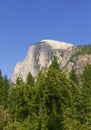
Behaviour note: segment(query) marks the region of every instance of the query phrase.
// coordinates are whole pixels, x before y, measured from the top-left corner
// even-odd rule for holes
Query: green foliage
[[[29,72],[27,76],[26,83],[26,84],[31,86],[32,88],[34,85],[34,78],[30,72]]]
[[[45,96],[46,86],[46,78],[42,72],[41,71],[38,75],[37,81],[35,86],[33,99],[32,102],[32,120],[31,121],[32,125],[30,126],[31,130],[34,130],[32,129],[37,130],[43,130],[41,129],[46,130],[47,130],[46,124],[48,119],[46,118],[48,117],[46,113],[45,100],[45,98],[46,94]]]
[[[9,82],[7,78],[7,75],[3,76],[2,77],[2,73],[0,69],[0,105],[4,105],[2,106],[7,107],[8,105],[8,101],[9,91],[10,87]]]
[[[52,68],[60,70],[60,69],[57,58],[55,55],[51,65],[50,64],[50,68]]]
[[[77,71],[73,68],[75,67],[73,67],[69,74],[69,77],[72,81],[78,85],[78,78],[76,72]]]
[[[2,104],[1,106],[0,104],[0,130],[3,130],[3,128],[6,124],[7,126],[7,124],[9,120],[9,115],[7,111]]]
[[[73,106],[75,105],[73,104],[74,100],[73,96],[74,89],[77,91],[74,84],[72,84],[70,80],[66,77],[65,73],[64,73],[58,69],[55,69],[55,66],[51,66],[48,71],[46,76],[41,72],[39,73],[35,88],[36,88],[35,93],[35,95],[33,99],[33,106],[34,114],[32,122],[32,129],[38,130],[36,129],[43,130],[41,129],[46,130],[63,130],[66,123],[68,123],[67,119],[71,120],[72,118],[75,119],[72,116],[72,111],[74,111]]]
[[[82,81],[82,85],[81,96],[81,112],[80,110],[81,114],[81,123],[84,124],[89,125],[91,128],[91,90],[90,92],[91,88],[91,65],[89,64],[87,64],[84,69],[83,73],[81,77]]]
[[[30,110],[30,102],[32,95],[32,88],[29,86],[25,84],[25,81],[24,83],[22,79],[21,82],[19,80],[18,84],[17,84],[11,89],[10,94],[10,110],[11,116],[14,121],[23,121],[26,117],[27,119],[28,114],[29,116]]]
[[[18,122],[14,122],[9,124],[5,127],[4,128],[3,130],[27,130],[23,125],[22,123]]]
[[[7,77],[2,75],[1,70],[0,73],[0,130],[90,130],[91,128],[91,75],[91,65],[87,64],[84,69],[83,73],[81,76],[81,81],[79,85],[77,74],[76,76],[76,73],[74,67],[69,74],[69,76],[59,68],[58,62],[56,57],[54,57],[52,64],[46,72],[40,71],[37,78],[35,83],[34,79],[30,72],[27,76],[26,81],[25,81],[20,77],[18,77],[15,85],[9,90],[9,83]],[[7,100],[8,98],[9,96],[9,100]]]
[[[80,52],[80,55],[89,54],[91,54],[91,45],[86,45],[84,46],[83,46]]]
[[[17,77],[16,81],[16,85],[20,85],[24,83],[23,79],[19,76],[20,77]]]

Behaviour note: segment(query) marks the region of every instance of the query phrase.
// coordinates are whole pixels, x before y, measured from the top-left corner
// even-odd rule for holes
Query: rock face
[[[38,74],[39,71],[44,68],[48,68],[52,62],[52,61],[55,55],[58,59],[58,61],[61,69],[68,71],[70,71],[72,69],[73,65],[76,69],[77,74],[80,75],[82,72],[84,65],[89,62],[90,64],[91,62],[91,51],[90,54],[78,55],[79,56],[74,55],[76,54],[80,51],[81,51],[80,49],[84,47],[76,47],[73,45],[68,43],[52,40],[43,40],[39,42],[30,46],[28,52],[27,56],[26,57],[23,62],[20,62],[16,64],[12,78],[12,82],[15,83],[18,76],[22,77],[25,81],[28,73],[31,72],[32,75],[36,78]]]
[[[23,62],[20,62],[16,64],[12,78],[12,82],[14,82],[15,84],[15,82],[17,78],[17,77],[21,76],[25,80],[28,73],[31,72],[31,74],[35,77],[36,77],[38,73],[41,68],[45,68],[49,66],[51,63],[53,59],[53,58],[55,54],[58,58],[60,66],[61,67],[63,68],[67,63],[72,54],[72,51],[74,47],[72,44],[70,44],[63,42],[52,40],[43,40],[39,42],[30,46],[28,52],[27,56],[26,57]]]
[[[84,55],[80,56],[82,55],[78,56],[78,57],[75,63],[75,67],[77,71],[78,76],[80,73],[81,75],[84,67],[87,63],[91,64],[91,55],[85,54],[87,55]]]

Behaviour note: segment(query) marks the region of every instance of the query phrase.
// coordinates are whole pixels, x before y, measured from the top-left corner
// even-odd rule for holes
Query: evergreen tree
[[[27,118],[30,113],[31,102],[32,92],[32,88],[30,86],[26,85],[24,81],[21,79],[20,80],[18,79],[19,82],[13,87],[12,88],[10,92],[10,110],[11,118],[15,121],[24,121],[25,119],[26,118]]]
[[[10,86],[7,76],[8,75],[2,76],[2,72],[0,70],[0,105],[2,105],[6,108],[8,105],[8,99]]]
[[[69,74],[69,78],[75,83],[78,85],[78,78],[76,72],[76,71],[73,66],[72,69]]]
[[[19,77],[17,77],[16,81],[16,85],[20,85],[24,83],[23,79],[20,75]]]
[[[72,129],[76,130],[76,129],[78,122],[76,122],[76,117],[75,118],[76,112],[75,104],[74,91],[77,95],[77,86],[66,77],[65,73],[60,70],[58,66],[56,69],[56,64],[58,64],[57,61],[55,65],[51,65],[48,70],[46,75],[43,74],[45,73],[40,72],[38,76],[35,88],[35,94],[33,98],[33,107],[32,105],[33,112],[31,130],[33,129],[38,130],[38,129],[41,130],[62,130],[67,129],[71,130]],[[74,116],[72,115],[73,113],[74,115]],[[70,123],[70,128],[69,126]],[[76,126],[75,124],[76,123]],[[67,124],[69,125],[66,125]]]
[[[9,94],[10,100],[9,113],[11,118],[7,125],[3,128],[6,130],[12,129],[19,130],[67,130],[75,130],[79,129],[80,130],[86,128],[86,126],[84,126],[80,127],[79,124],[80,116],[78,116],[77,108],[78,106],[79,92],[79,88],[75,79],[74,77],[72,80],[71,75],[69,79],[65,73],[60,70],[58,62],[56,56],[52,62],[51,66],[47,69],[46,73],[40,71],[35,83],[34,80],[30,72],[27,76],[26,82],[24,82],[22,78],[18,76],[18,78],[15,85],[10,90],[10,96]],[[73,70],[73,74],[75,74],[74,72]]]
[[[84,70],[82,76],[81,75],[82,82],[81,97],[80,112],[80,120],[81,124],[87,126],[88,127],[87,130],[91,129],[91,64],[87,64],[84,68]]]
[[[52,68],[60,70],[59,63],[58,65],[58,60],[56,56],[55,55],[53,60],[52,61],[52,65],[51,63],[50,68]]]
[[[0,105],[4,105],[4,95],[3,97],[4,93],[3,95],[4,91],[3,82],[3,78],[1,70],[0,71]]]
[[[64,72],[57,70],[53,68],[52,69],[49,69],[49,72],[48,72],[48,78],[47,81],[48,81],[48,83],[49,84],[48,87],[50,87],[51,92],[53,90],[53,88],[55,88],[55,91],[54,92],[57,94],[57,97],[59,95],[59,98],[57,99],[57,101],[55,101],[57,103],[58,102],[58,106],[56,105],[57,108],[59,108],[60,107],[60,111],[58,112],[61,117],[60,118],[61,119],[60,122],[61,122],[61,126],[60,126],[60,129],[62,129],[65,130],[66,128],[67,130],[73,130],[73,129],[76,130],[76,128],[78,124],[78,121],[77,121],[77,115],[76,114],[77,114],[76,103],[77,103],[78,94],[79,92],[78,92],[78,86],[68,78],[67,78],[66,74]],[[59,99],[59,102],[58,102],[58,99]],[[53,104],[53,103],[52,104]],[[52,106],[52,105],[51,106]]]
[[[31,86],[32,88],[34,85],[34,78],[30,72],[29,72],[26,79],[26,84]]]
[[[9,120],[9,115],[7,111],[7,109],[5,109],[3,105],[0,105],[0,130],[4,130],[3,129],[7,124]]]
[[[47,117],[48,117],[46,113],[45,100],[45,96],[46,82],[46,78],[42,72],[40,71],[37,78],[36,84],[34,90],[34,94],[32,100],[32,108],[31,112],[32,110],[30,121],[32,125],[31,124],[29,128],[32,130],[47,130],[47,125],[46,127],[47,123],[47,119],[48,121]]]
[[[6,75],[4,76],[2,76],[2,72],[0,69],[0,130],[3,130],[3,127],[7,124],[8,118],[7,107],[8,109],[8,103],[9,91],[10,87],[9,82]]]

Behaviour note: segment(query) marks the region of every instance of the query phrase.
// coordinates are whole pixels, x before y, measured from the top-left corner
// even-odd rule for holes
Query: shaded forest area
[[[51,65],[47,70],[41,71],[39,73],[36,82],[35,80],[30,73],[27,75],[26,82],[20,77],[17,78],[16,84],[12,85],[10,84],[8,79],[7,76],[2,76],[2,72],[0,70],[0,130],[90,130],[91,128],[91,65],[87,64],[84,68],[83,73],[81,76],[77,77],[76,72],[74,68],[72,68],[71,72],[67,73],[60,70],[59,65],[56,58],[54,58]]]

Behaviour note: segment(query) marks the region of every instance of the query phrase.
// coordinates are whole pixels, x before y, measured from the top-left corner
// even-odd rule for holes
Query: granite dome
[[[23,62],[19,62],[16,64],[12,78],[12,82],[16,82],[17,77],[21,76],[25,81],[26,79],[26,77],[29,72],[31,72],[31,74],[35,77],[36,77],[38,73],[41,69],[42,68],[44,68],[49,67],[49,66],[51,63],[54,57],[55,54],[57,56],[59,60],[60,68],[65,66],[67,63],[72,54],[72,50],[74,46],[74,45],[67,43],[54,40],[42,40],[34,44],[30,45],[30,46],[28,50],[27,56],[25,58]]]

